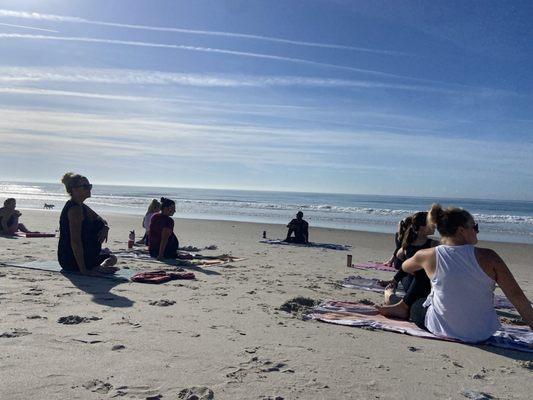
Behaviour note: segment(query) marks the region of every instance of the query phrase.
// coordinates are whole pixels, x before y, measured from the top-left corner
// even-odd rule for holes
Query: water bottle
[[[135,241],[135,231],[133,230],[131,231],[130,231],[128,239],[128,249],[132,249]]]

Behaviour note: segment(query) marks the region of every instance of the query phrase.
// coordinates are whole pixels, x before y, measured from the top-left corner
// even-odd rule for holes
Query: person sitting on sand
[[[156,214],[160,212],[161,208],[161,203],[157,199],[153,199],[149,206],[147,211],[143,219],[143,228],[145,229],[145,233],[142,239],[136,243],[140,244],[144,244],[148,245],[148,241],[150,229],[150,225],[152,217]]]
[[[403,263],[403,270],[412,274],[423,269],[430,278],[432,288],[429,296],[416,301],[410,308],[402,301],[390,307],[379,307],[380,314],[405,319],[409,317],[420,327],[438,336],[474,343],[484,341],[501,327],[494,306],[494,291],[496,282],[527,324],[533,329],[533,308],[507,266],[495,251],[490,249],[474,247],[477,242],[478,225],[470,213],[460,208],[443,209],[439,204],[434,204],[429,213],[429,222],[436,226],[442,238],[442,244],[436,247],[418,251],[414,256]]]
[[[177,258],[178,253],[179,242],[173,231],[174,227],[174,221],[171,217],[175,212],[175,201],[163,197],[161,200],[161,212],[152,216],[151,223],[150,222],[149,250],[150,256],[159,259],[157,260],[169,259],[173,259]]]
[[[410,307],[419,297],[426,297],[430,293],[431,287],[429,279],[423,270],[419,271],[414,275],[409,274],[402,270],[402,265],[404,261],[410,258],[420,250],[436,246],[438,242],[427,237],[433,235],[435,227],[427,222],[428,212],[418,212],[405,219],[398,240],[401,244],[395,255],[394,266],[398,271],[385,290],[385,304],[396,303],[399,299],[394,297],[397,286],[401,282],[406,293],[403,299],[406,304]],[[416,278],[417,284],[413,284]]]
[[[58,260],[63,270],[72,271],[77,271],[85,275],[97,275],[101,273],[114,273],[119,269],[113,266],[118,262],[116,257],[108,253],[102,253],[102,243],[107,240],[109,228],[106,222],[93,210],[83,203],[87,198],[91,197],[91,191],[92,187],[87,178],[81,175],[70,172],[63,175],[62,182],[70,196],[63,209],[60,216],[60,237],[58,245]]]
[[[299,211],[296,215],[296,218],[291,220],[289,224],[287,225],[288,231],[285,241],[293,243],[307,244],[309,236],[308,229],[309,225],[303,218],[303,212]],[[294,237],[291,236],[294,232]]]
[[[0,234],[9,235],[11,236],[16,234],[17,230],[26,233],[32,233],[21,223],[19,223],[19,217],[21,216],[21,212],[16,209],[16,199],[12,198],[9,198],[4,201],[4,207],[0,208]]]
[[[410,215],[400,221],[398,224],[394,239],[395,243],[395,249],[392,254],[389,260],[384,263],[384,264],[392,268],[395,264],[397,252],[401,249],[402,243],[402,239],[405,232],[410,225],[412,221],[412,215]]]

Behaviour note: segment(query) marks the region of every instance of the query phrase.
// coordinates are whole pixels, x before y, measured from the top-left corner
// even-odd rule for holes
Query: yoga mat
[[[364,278],[360,276],[351,276],[346,278],[342,281],[341,286],[352,289],[356,289],[375,292],[378,293],[383,293],[385,288],[380,284],[380,280],[375,278]],[[511,302],[504,296],[496,294],[494,296],[494,307],[498,309],[515,309]],[[397,296],[402,297],[406,294],[404,291],[399,289],[395,291]]]
[[[309,247],[322,248],[336,250],[341,250],[345,251],[350,249],[352,247],[349,245],[334,244],[326,243],[320,243],[310,242],[306,244],[286,242],[280,239],[265,239],[260,241],[260,243],[272,244],[283,245],[289,245],[301,247]]]
[[[357,289],[361,290],[370,291],[383,294],[385,287],[380,284],[380,280],[375,278],[364,278],[360,276],[351,276],[346,278],[342,281],[341,286],[352,289]],[[396,291],[396,295],[402,297],[406,292],[397,289]]]
[[[176,259],[177,262],[181,262],[184,265],[188,264],[200,266],[213,266],[220,265],[232,262],[236,262],[245,260],[245,258],[240,258],[227,255],[210,256],[206,256],[196,253],[188,253],[193,257],[188,259],[180,258]],[[157,259],[151,257],[146,251],[130,250],[131,251],[117,252],[114,255],[121,258],[130,258],[158,263]]]
[[[23,232],[17,232],[15,235],[19,237],[32,238],[41,238],[50,237],[54,237],[57,235],[54,233],[32,232],[25,233]]]
[[[396,272],[396,270],[393,266],[389,266],[383,263],[370,261],[369,262],[365,262],[354,264],[353,263],[352,268],[358,269],[369,270],[378,270],[385,271]]]
[[[436,336],[429,332],[419,328],[413,323],[409,321],[386,318],[378,313],[374,307],[355,302],[348,302],[328,300],[315,307],[314,313],[308,315],[308,318],[320,321],[334,324],[358,327],[369,327],[375,329],[405,334],[429,339],[440,340],[463,343],[459,341]],[[501,331],[500,329],[489,339],[476,345],[487,345],[526,352],[533,352],[533,332],[527,327],[518,327],[510,325],[502,325]]]
[[[63,271],[61,267],[57,261],[34,261],[30,262],[22,263],[4,264],[0,264],[0,266],[10,267],[39,270],[69,274],[79,274],[79,273],[68,271]],[[99,275],[98,277],[112,280],[125,282],[126,281],[130,281],[131,276],[133,276],[137,271],[132,270],[128,269],[120,269],[114,274],[107,274]],[[88,276],[86,278],[94,278]]]

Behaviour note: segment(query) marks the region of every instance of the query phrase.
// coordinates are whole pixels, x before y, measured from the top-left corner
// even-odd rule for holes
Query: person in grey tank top
[[[497,283],[529,327],[533,330],[533,308],[504,261],[493,250],[474,247],[477,242],[478,225],[468,211],[458,208],[443,209],[440,205],[434,204],[429,213],[429,221],[435,225],[442,237],[442,246],[419,251],[401,266],[404,271],[411,274],[423,269],[431,280],[432,290],[427,299],[419,299],[411,307],[409,311],[410,318],[420,327],[426,329],[435,335],[468,342],[480,342],[489,338],[500,326],[493,304],[493,289]],[[402,305],[398,305],[398,314],[406,315]],[[394,316],[394,309],[389,308],[388,316]]]

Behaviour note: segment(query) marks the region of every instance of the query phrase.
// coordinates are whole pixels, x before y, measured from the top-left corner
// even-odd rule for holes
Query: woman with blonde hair
[[[149,206],[145,215],[143,219],[143,228],[145,229],[145,233],[142,239],[137,244],[144,244],[148,245],[151,219],[154,215],[158,214],[161,210],[161,203],[157,199],[153,199]]]
[[[428,297],[419,299],[409,308],[400,302],[391,307],[387,307],[382,314],[389,316],[404,317],[408,316],[420,327],[438,336],[473,343],[484,341],[501,327],[494,306],[494,291],[496,282],[527,324],[533,330],[533,308],[507,266],[494,250],[476,247],[477,241],[478,225],[468,211],[458,208],[443,209],[439,204],[434,204],[429,212],[429,222],[436,226],[442,238],[440,246],[418,251],[414,256],[403,263],[402,268],[405,272],[412,274],[423,269],[431,280],[431,292]]]
[[[102,243],[107,240],[109,228],[106,221],[84,203],[86,199],[91,197],[92,186],[86,177],[70,172],[63,175],[62,182],[70,196],[70,200],[65,204],[60,217],[60,237],[58,245],[58,261],[63,269],[69,271],[76,271],[86,275],[97,275],[102,272],[106,274],[115,272],[119,269],[113,266],[118,262],[116,257],[110,254],[102,254]]]

